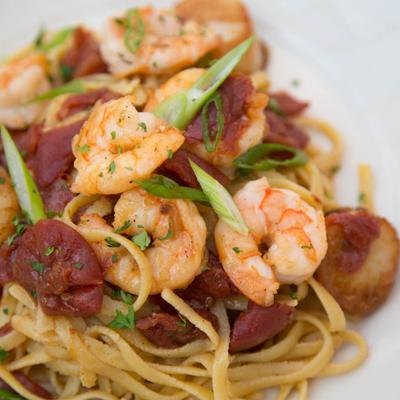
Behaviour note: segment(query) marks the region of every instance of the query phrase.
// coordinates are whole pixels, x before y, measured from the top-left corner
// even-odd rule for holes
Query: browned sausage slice
[[[81,235],[67,225],[57,220],[43,220],[28,228],[22,237],[13,256],[12,269],[14,279],[29,291],[36,291],[41,305],[46,314],[53,315],[78,316],[82,317],[96,314],[100,310],[102,302],[102,287],[103,281],[102,272],[94,251]]]
[[[248,308],[245,312],[241,313],[234,323],[231,335],[230,348],[231,353],[248,350],[260,344],[273,337],[285,329],[294,318],[295,309],[285,304],[276,303],[266,308],[259,306],[253,302],[249,302]]]
[[[398,266],[399,254],[399,242],[395,229],[386,219],[378,217],[364,210],[348,210],[330,213],[326,218],[328,246],[328,252],[315,274],[316,279],[324,285],[346,312],[360,315],[370,313],[380,306],[387,298],[393,285]]]

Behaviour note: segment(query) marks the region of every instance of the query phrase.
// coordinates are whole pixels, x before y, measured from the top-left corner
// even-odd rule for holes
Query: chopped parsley
[[[231,249],[237,254],[238,254],[242,251],[237,247],[236,246]]]
[[[280,116],[285,116],[285,114],[281,108],[277,100],[270,98],[269,101],[267,108],[276,114]]]
[[[118,256],[115,254],[113,254],[111,258],[112,262],[112,263],[116,263],[118,260]]]
[[[113,160],[110,164],[108,170],[109,173],[112,174],[114,173],[116,168],[115,161]]]
[[[46,248],[44,252],[45,257],[46,256],[49,256],[54,253],[54,252],[56,248],[54,246],[50,246]]]
[[[32,261],[31,264],[32,269],[41,274],[43,273],[45,268],[44,264],[41,263],[37,261]]]
[[[295,291],[290,291],[289,295],[291,299],[296,300],[298,299],[297,294],[297,292]]]
[[[112,138],[112,140],[115,140],[116,138],[116,131],[112,131],[110,134]]]
[[[82,146],[78,146],[78,151],[83,154],[87,154],[90,150],[90,146],[87,144],[86,144]]]
[[[111,328],[118,329],[135,329],[135,324],[136,320],[134,312],[132,305],[129,305],[127,314],[123,314],[120,310],[116,310],[116,315],[114,318],[107,326]]]
[[[9,309],[7,308],[3,308],[2,311],[5,315],[9,315]]]
[[[1,177],[0,178],[0,185],[4,184],[5,183],[5,179]]]
[[[25,231],[27,227],[27,226],[31,224],[31,222],[29,218],[21,219],[21,217],[17,215],[13,218],[12,222],[16,229],[14,234],[10,235],[7,239],[7,243],[10,247],[12,245],[17,237],[22,236]]]
[[[132,222],[130,220],[126,220],[123,225],[115,230],[113,231],[118,234],[123,232],[129,228],[131,226]]]
[[[145,132],[147,132],[147,126],[144,122],[140,122],[138,125],[139,129],[140,128]]]
[[[73,68],[69,65],[61,63],[60,66],[60,75],[62,80],[64,81],[68,81],[72,78],[73,72]]]
[[[173,151],[170,149],[168,149],[167,155],[168,159],[172,159],[173,155]]]
[[[186,327],[188,326],[188,322],[186,318],[182,317],[181,314],[178,314],[180,319],[180,321],[177,321],[177,325],[182,327]]]
[[[364,204],[366,203],[367,199],[367,197],[365,193],[361,192],[360,191],[358,198],[359,203]]]
[[[151,239],[147,232],[145,231],[143,231],[139,233],[132,237],[132,242],[138,246],[142,251],[146,249],[150,244],[151,243]]]
[[[105,241],[108,247],[120,247],[120,243],[119,243],[116,241],[111,237],[107,237],[106,236]]]
[[[9,356],[9,352],[5,350],[1,347],[0,348],[0,362],[4,362],[7,357]]]
[[[76,269],[80,270],[84,267],[83,266],[80,262],[76,262],[78,263],[73,264],[73,267]]]
[[[129,305],[133,305],[134,301],[134,298],[130,293],[126,292],[122,289],[118,288],[119,289],[114,289],[112,292],[111,297],[116,300],[122,300],[125,304]]]
[[[169,239],[173,236],[173,232],[172,229],[169,229],[166,235],[162,237],[161,237],[158,239],[162,241],[165,240]]]

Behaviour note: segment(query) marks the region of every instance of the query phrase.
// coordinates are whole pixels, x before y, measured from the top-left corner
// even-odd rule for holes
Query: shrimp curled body
[[[13,60],[0,67],[0,122],[13,129],[23,129],[36,120],[45,107],[45,103],[41,102],[35,102],[29,103],[34,97],[43,93],[49,90],[51,86],[46,75],[46,60],[44,55],[38,54],[33,54],[24,58]]]
[[[182,22],[171,9],[156,10],[151,7],[144,7],[136,10],[138,15],[132,17],[132,25],[138,24],[138,16],[143,24],[143,35],[135,52],[131,52],[127,47],[124,39],[127,27],[122,23],[123,19],[112,18],[107,21],[101,41],[101,52],[111,71],[116,77],[123,77],[134,73],[149,74],[164,74],[173,72],[193,64],[203,56],[218,45],[219,40],[216,34],[208,27],[191,20]]]
[[[300,198],[298,194],[290,190],[274,188],[270,187],[265,177],[248,183],[235,194],[234,199],[250,231],[248,235],[236,232],[223,221],[218,222],[215,232],[216,245],[224,268],[232,280],[243,293],[257,304],[264,306],[270,305],[280,284],[298,284],[311,277],[327,252],[327,243],[324,219],[322,211],[314,209]],[[258,247],[263,242],[269,249],[262,255]]]
[[[143,250],[151,265],[153,278],[151,293],[156,294],[161,292],[165,288],[175,289],[187,287],[200,271],[205,250],[206,234],[206,226],[195,205],[190,200],[174,199],[164,199],[153,196],[140,189],[136,188],[121,195],[114,208],[114,229],[120,229],[124,226],[128,227],[121,233],[130,237],[146,232],[149,238],[148,247]],[[131,293],[135,294],[139,293],[140,285],[140,272],[135,262],[123,247],[110,248],[104,242],[92,244],[100,263],[106,268],[105,279]],[[83,226],[87,228],[113,230],[103,219],[94,215],[84,215],[81,219]],[[113,254],[115,260],[111,263]]]
[[[184,143],[184,137],[180,130],[168,125],[166,122],[147,112],[138,112],[132,104],[130,96],[126,96],[103,104],[95,108],[77,136],[73,139],[73,151],[76,158],[74,166],[78,170],[72,186],[72,192],[88,194],[116,194],[132,189],[135,185],[134,180],[148,178],[154,170],[166,160],[170,152],[174,152]]]

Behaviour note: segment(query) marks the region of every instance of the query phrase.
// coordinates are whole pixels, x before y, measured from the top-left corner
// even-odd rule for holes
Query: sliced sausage
[[[12,269],[14,279],[29,291],[36,291],[40,303],[45,313],[51,315],[78,316],[82,317],[96,314],[100,310],[102,302],[102,285],[103,281],[102,272],[94,252],[91,247],[80,234],[62,222],[55,220],[43,220],[34,225],[29,227],[20,240],[13,256]]]
[[[157,346],[164,348],[174,348],[182,346],[193,341],[206,338],[206,335],[187,320],[179,316],[163,312],[159,313],[155,313],[138,321],[136,326],[147,339]],[[217,325],[217,319],[213,314],[205,310],[196,310],[204,318],[211,321],[215,327]]]
[[[299,101],[291,95],[286,92],[281,91],[281,92],[270,93],[269,95],[270,99],[276,102],[282,112],[287,116],[291,116],[299,114],[305,110],[309,106],[308,102]]]
[[[364,210],[347,210],[334,212],[326,216],[328,247],[327,254],[316,272],[315,277],[334,297],[345,311],[352,314],[368,314],[380,306],[387,298],[393,285],[398,266],[399,254],[399,241],[394,227],[385,219],[374,215]]]
[[[95,39],[92,33],[82,27],[78,27],[74,32],[73,43],[72,47],[68,50],[59,63],[71,67],[72,71],[72,77],[76,78],[97,73],[107,72],[107,66],[101,56],[98,44]]]
[[[178,180],[179,182],[194,188],[199,188],[200,186],[194,173],[190,165],[189,160],[193,161],[222,184],[225,186],[230,183],[230,179],[218,169],[201,158],[186,150],[181,149],[174,153],[172,158],[165,161],[160,168],[160,172],[164,173],[174,179]]]
[[[44,189],[53,183],[56,179],[60,177],[71,168],[74,158],[71,147],[72,140],[75,135],[78,134],[85,120],[80,120],[71,124],[53,129],[41,135],[38,146],[33,165],[33,169],[36,181],[40,189]]]
[[[230,342],[230,352],[233,353],[248,350],[263,343],[267,340],[272,338],[286,328],[294,318],[295,309],[285,304],[276,303],[270,306],[265,308],[249,301],[248,309],[240,314],[233,325]]]
[[[94,106],[99,100],[104,103],[109,101],[120,97],[120,95],[113,92],[107,89],[106,88],[90,91],[86,93],[81,93],[69,96],[67,98],[62,104],[60,109],[58,115],[59,120],[63,120],[66,118],[79,112],[87,110]]]

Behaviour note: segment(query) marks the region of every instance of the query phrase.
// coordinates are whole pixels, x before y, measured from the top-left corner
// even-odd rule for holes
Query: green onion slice
[[[187,187],[180,186],[174,181],[161,175],[157,175],[150,178],[146,180],[140,181],[135,181],[136,184],[147,192],[158,197],[164,198],[177,199],[187,199],[195,201],[204,202],[208,202],[207,196],[200,190]]]
[[[254,146],[245,153],[234,160],[233,163],[236,167],[241,169],[263,171],[280,167],[296,167],[305,165],[308,161],[308,156],[302,151],[296,148],[276,143],[265,143]],[[284,151],[292,154],[292,158],[285,160],[278,160],[267,157],[272,153]]]
[[[41,101],[50,100],[60,95],[71,93],[82,93],[86,91],[85,87],[81,79],[76,79],[69,82],[64,85],[54,88],[40,95],[33,98],[30,102],[36,102]]]
[[[40,51],[47,52],[58,46],[62,45],[74,30],[75,28],[68,27],[60,30],[56,32],[52,38],[46,44],[44,41],[44,32],[42,27],[38,37],[35,41],[35,45],[38,50]],[[42,36],[39,35],[41,34]]]
[[[223,83],[237,65],[253,43],[255,38],[251,37],[240,44],[221,58],[206,71],[194,84],[190,89],[181,91],[166,99],[154,110],[154,114],[167,121],[172,125],[180,129],[184,129],[193,119],[197,113]]]
[[[47,219],[42,199],[38,189],[19,152],[7,129],[3,125],[1,128],[1,136],[8,169],[22,210],[30,219],[34,223],[35,223],[42,219]]]
[[[202,132],[204,145],[208,153],[214,152],[218,146],[220,140],[223,132],[225,119],[224,119],[223,108],[220,93],[215,93],[206,103],[203,107],[201,112]],[[209,106],[214,102],[216,109],[216,117],[217,127],[216,132],[211,132],[214,139],[212,143],[210,136],[209,117]]]
[[[16,393],[11,392],[7,390],[1,389],[0,390],[0,399],[9,400],[25,400],[24,398],[20,396]]]
[[[145,29],[143,21],[137,9],[135,8],[128,11],[127,16],[127,25],[124,36],[124,41],[125,45],[130,52],[134,54],[139,48],[145,34]],[[132,20],[133,16],[137,22],[135,26],[132,25]]]
[[[225,187],[196,164],[190,160],[189,161],[198,181],[209,201],[212,207],[221,220],[225,222],[238,232],[244,234],[248,234],[248,228],[245,223],[238,208],[237,207],[232,197]]]

